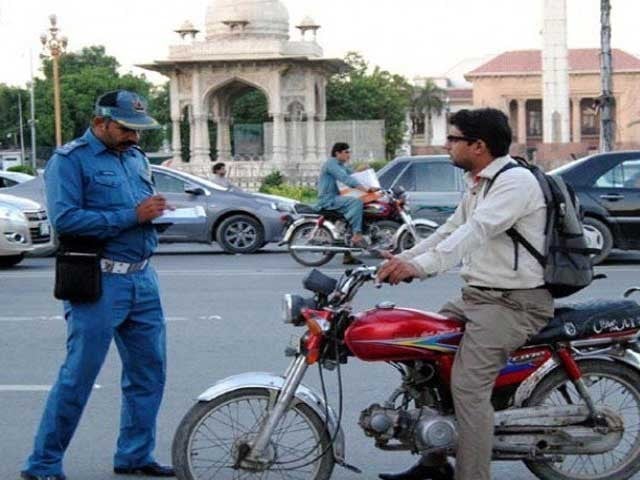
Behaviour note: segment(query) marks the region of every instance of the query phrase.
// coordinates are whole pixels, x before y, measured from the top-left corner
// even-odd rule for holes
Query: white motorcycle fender
[[[223,379],[210,387],[198,397],[198,402],[206,402],[232,391],[248,388],[264,388],[275,391],[281,390],[284,383],[284,377],[265,372],[248,372]],[[345,446],[344,433],[338,423],[337,417],[332,407],[326,404],[321,396],[306,386],[300,385],[295,394],[294,401],[302,402],[314,411],[326,424],[331,438],[335,438],[333,445],[334,458],[338,464],[344,464],[345,458]],[[328,418],[324,417],[328,411]]]
[[[420,225],[426,226],[433,229],[435,231],[440,225],[430,220],[426,219],[419,218],[412,220],[413,225],[417,226]],[[408,225],[403,223],[394,235],[394,245],[397,246],[402,234],[408,230]]]
[[[558,368],[560,368],[559,362],[552,356],[530,376],[523,382],[519,386],[515,393],[514,400],[514,407],[522,407],[524,403],[531,395],[534,389],[545,377]],[[609,355],[603,354],[585,355],[575,359],[578,364],[582,361],[597,359],[625,364],[639,371],[640,373],[640,355],[632,350],[626,349],[623,355]]]
[[[300,226],[304,224],[315,224],[317,220],[317,217],[304,217],[296,220],[290,225],[285,233],[280,245],[283,245],[290,242],[293,232]],[[327,228],[331,234],[334,241],[338,239],[339,235],[335,226],[332,222],[330,222],[325,219],[323,226]]]

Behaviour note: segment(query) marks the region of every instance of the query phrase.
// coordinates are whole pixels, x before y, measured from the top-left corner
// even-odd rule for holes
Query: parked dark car
[[[444,223],[449,216],[454,212],[461,199],[465,189],[463,171],[452,164],[449,155],[429,155],[423,156],[399,157],[391,161],[378,172],[378,177],[382,188],[389,189],[401,185],[407,193],[407,200],[414,218],[426,218],[440,224]]]
[[[181,223],[170,226],[160,234],[160,242],[196,242],[207,243],[216,242],[228,253],[253,253],[270,242],[278,242],[282,237],[283,229],[295,202],[286,198],[246,192],[236,188],[226,189],[203,178],[169,168],[151,165],[152,174],[157,190],[167,198],[169,204],[177,208],[202,206],[207,217],[205,222]],[[34,200],[42,204],[46,203],[42,174],[34,179],[2,190],[4,192]]]
[[[573,187],[577,194],[585,215],[584,223],[593,227],[601,233],[603,240],[602,252],[593,259],[597,263],[602,262],[614,248],[626,250],[640,249],[640,151],[621,151],[593,155],[577,160],[552,171],[550,173],[561,175],[565,181]]]

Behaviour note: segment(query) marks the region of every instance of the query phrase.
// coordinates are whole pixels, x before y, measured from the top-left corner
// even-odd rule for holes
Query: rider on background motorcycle
[[[322,167],[318,183],[318,201],[314,207],[318,210],[335,210],[342,214],[351,226],[353,234],[351,241],[352,245],[361,248],[366,248],[367,244],[362,234],[363,208],[363,201],[358,198],[347,196],[341,196],[338,186],[338,181],[350,187],[366,193],[374,192],[379,189],[373,187],[369,188],[362,185],[349,175],[354,172],[351,167],[347,165],[351,155],[350,148],[347,143],[339,142],[332,147],[331,156]],[[345,254],[345,263],[350,263],[351,258]]]
[[[543,193],[535,177],[525,168],[513,168],[498,177],[490,190],[486,190],[488,183],[506,164],[515,161],[507,154],[513,137],[507,118],[500,110],[485,108],[473,110],[461,110],[451,117],[446,146],[454,165],[465,170],[466,192],[454,214],[432,235],[411,249],[397,256],[385,255],[388,259],[381,267],[377,278],[395,284],[405,279],[418,278],[424,279],[446,271],[462,262],[461,275],[465,282],[461,297],[444,305],[439,313],[466,321],[465,332],[453,366],[451,389],[458,423],[458,442],[455,479],[460,480],[489,480],[494,428],[494,412],[491,402],[492,387],[499,372],[507,363],[509,353],[518,348],[544,327],[553,316],[553,297],[544,287],[543,270],[535,258],[522,249],[519,255],[506,231],[513,226],[539,251],[543,248],[546,208]],[[431,454],[423,457],[416,465],[401,473],[379,475],[384,480],[453,479],[453,470],[444,456]]]

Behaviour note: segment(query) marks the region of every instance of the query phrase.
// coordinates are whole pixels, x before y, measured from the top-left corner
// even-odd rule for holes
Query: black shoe
[[[21,471],[20,478],[23,480],[66,480],[66,477],[63,475],[35,475],[25,471]]]
[[[134,475],[156,477],[175,477],[175,472],[172,466],[164,466],[154,462],[154,463],[136,467],[114,467],[114,473],[117,474]]]
[[[406,470],[395,474],[389,473],[384,473],[379,475],[379,478],[383,480],[454,480],[454,468],[448,463],[436,466],[426,466],[419,462]]]

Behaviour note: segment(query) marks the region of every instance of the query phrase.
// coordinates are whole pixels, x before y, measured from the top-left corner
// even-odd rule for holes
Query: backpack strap
[[[497,172],[488,182],[484,189],[483,193],[483,197],[487,197],[486,196],[498,177],[503,173],[513,168],[519,168],[522,166],[518,163],[514,163],[510,162]]]
[[[510,227],[505,233],[513,240],[514,244],[521,243],[525,248],[538,262],[543,268],[546,267],[547,262],[545,256],[540,253],[533,245],[513,227]]]

